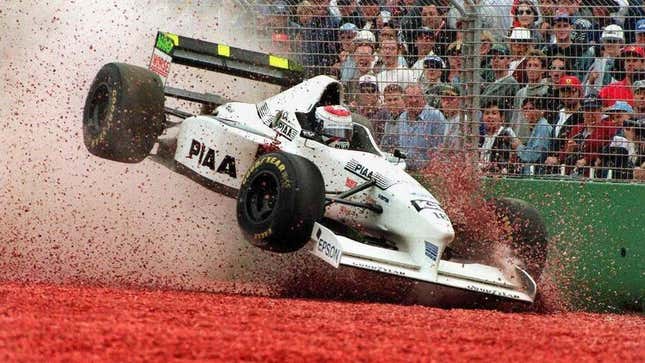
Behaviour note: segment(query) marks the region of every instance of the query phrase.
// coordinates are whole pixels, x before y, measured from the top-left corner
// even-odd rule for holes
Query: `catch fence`
[[[645,180],[645,50],[645,13],[640,0],[404,0],[244,0],[243,5],[255,14],[258,35],[271,51],[302,63],[307,77],[330,75],[343,83],[345,105],[369,121],[378,144],[385,151],[401,150],[408,155],[408,164],[413,169],[421,169],[429,159],[445,153],[475,155],[479,166],[485,173],[519,176],[604,179],[634,181]]]

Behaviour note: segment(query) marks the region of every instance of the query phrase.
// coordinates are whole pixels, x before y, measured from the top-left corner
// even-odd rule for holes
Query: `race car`
[[[148,158],[162,163],[219,193],[237,199],[237,221],[243,234],[251,244],[272,253],[289,253],[308,247],[311,253],[335,268],[352,267],[532,303],[537,291],[535,280],[522,266],[515,265],[511,273],[496,267],[453,257],[449,250],[455,235],[451,222],[438,200],[405,170],[405,155],[399,151],[385,152],[378,147],[368,127],[354,122],[352,113],[342,105],[342,86],[336,79],[324,76],[302,79],[302,67],[288,59],[162,32],[158,32],[149,69],[122,63],[108,63],[98,72],[88,92],[83,115],[83,134],[86,147],[94,155],[119,162],[136,163]],[[223,97],[169,87],[164,84],[172,62],[236,75],[283,86],[283,91],[256,104],[226,101]],[[519,263],[536,263],[528,260],[534,252],[544,252],[546,237],[542,223],[530,207],[514,204],[512,216],[516,219],[525,218],[532,235],[541,230],[538,243],[534,238],[521,247],[530,252],[519,256]],[[213,112],[195,115],[165,106],[166,96],[217,106]],[[169,139],[163,130],[178,127],[177,135]],[[544,265],[542,260],[532,274],[540,274]],[[170,117],[179,117],[181,122],[170,121]]]

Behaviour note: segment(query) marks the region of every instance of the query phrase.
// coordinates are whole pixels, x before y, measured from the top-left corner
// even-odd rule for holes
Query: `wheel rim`
[[[109,106],[109,87],[105,84],[101,84],[94,91],[90,100],[90,106],[88,112],[88,116],[85,123],[90,133],[97,134],[100,130],[102,121],[105,117]]]
[[[280,194],[279,187],[279,181],[276,176],[271,173],[266,171],[262,171],[256,175],[250,184],[248,191],[248,196],[245,205],[247,214],[253,223],[260,224],[265,222],[270,219],[275,209]]]

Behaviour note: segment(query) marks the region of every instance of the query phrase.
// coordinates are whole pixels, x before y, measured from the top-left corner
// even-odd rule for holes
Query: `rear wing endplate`
[[[148,68],[159,75],[165,83],[169,73],[171,63],[180,64],[236,76],[281,86],[286,88],[302,82],[304,73],[303,68],[300,64],[283,57],[232,47],[227,45],[190,38],[166,32],[158,32],[156,39],[152,57]],[[185,97],[193,97],[184,92]],[[169,94],[169,96],[176,97],[177,95]]]

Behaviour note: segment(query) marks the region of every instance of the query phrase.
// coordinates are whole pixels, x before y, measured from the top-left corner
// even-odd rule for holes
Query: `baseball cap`
[[[441,57],[434,55],[432,56],[428,56],[424,58],[423,63],[424,68],[437,68],[441,69],[446,68],[446,67],[445,63]]]
[[[612,106],[606,109],[605,110],[606,113],[621,112],[629,113],[633,113],[633,109],[627,102],[623,101],[616,101]]]
[[[624,43],[625,41],[623,29],[619,26],[614,24],[612,24],[605,27],[602,33],[600,40],[603,42],[610,40],[616,40],[620,41]]]
[[[490,53],[492,54],[509,55],[509,51],[507,47],[506,46],[502,44],[497,43],[493,45],[492,46],[489,52]]]
[[[635,27],[635,32],[637,33],[641,33],[645,32],[645,19],[641,19],[637,21]]]
[[[581,82],[580,81],[577,77],[573,76],[564,76],[560,78],[559,87],[562,88],[572,88],[576,89],[581,92],[582,90]]]
[[[380,12],[380,16],[384,24],[388,24],[390,22],[392,15],[392,14],[390,11],[384,10]]]
[[[460,92],[458,88],[453,85],[449,84],[443,84],[438,93],[443,96],[446,95],[459,96]]]
[[[507,37],[508,40],[519,42],[527,42],[532,41],[532,38],[530,30],[526,28],[522,27],[516,27],[512,29],[510,36]]]
[[[644,58],[645,58],[645,51],[643,48],[636,46],[631,45],[625,47],[621,49],[621,55],[632,54],[638,55],[639,57]]]
[[[358,31],[355,37],[352,42],[357,44],[364,43],[371,45],[373,45],[376,41],[374,34],[371,31],[367,30],[362,30]]]
[[[565,21],[570,24],[572,24],[573,20],[569,15],[568,13],[564,12],[558,12],[553,18],[553,22],[554,24],[558,22]]]
[[[633,90],[636,92],[636,91],[640,91],[644,89],[645,89],[645,80],[641,80],[634,82],[632,85]]]
[[[597,97],[598,96],[592,95],[594,96],[589,96],[584,99],[582,103],[582,105],[583,109],[587,110],[594,109],[601,109],[602,107],[602,100]]]
[[[358,27],[355,24],[351,23],[345,23],[340,26],[340,30],[341,32],[346,31],[350,31],[355,33],[358,31]]]
[[[366,75],[361,76],[358,81],[359,85],[359,89],[362,91],[374,92],[378,91],[377,80],[375,76],[370,74],[366,74]]]

